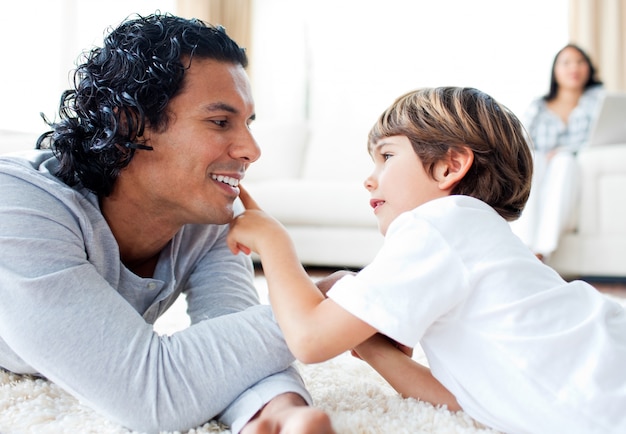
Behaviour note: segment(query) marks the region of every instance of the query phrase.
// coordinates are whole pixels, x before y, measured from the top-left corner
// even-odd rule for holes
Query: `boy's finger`
[[[256,202],[250,195],[244,187],[240,184],[239,187],[240,191],[239,196],[243,204],[246,209],[261,209],[259,205]]]

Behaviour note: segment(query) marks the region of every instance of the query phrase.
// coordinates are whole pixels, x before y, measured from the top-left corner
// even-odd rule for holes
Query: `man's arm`
[[[293,360],[268,306],[253,306],[241,311],[198,322],[187,329],[170,336],[158,336],[144,319],[116,289],[115,285],[140,285],[146,282],[120,267],[115,245],[103,219],[91,227],[89,212],[98,213],[96,208],[83,212],[80,196],[63,199],[57,196],[71,196],[70,189],[55,196],[34,185],[7,175],[0,175],[1,215],[0,241],[3,251],[0,262],[0,335],[6,344],[22,361],[97,411],[130,428],[141,431],[184,430],[200,425],[222,411],[242,392],[270,375],[287,369]],[[99,238],[93,245],[85,237]],[[107,258],[119,265],[106,264]]]
[[[210,247],[202,256],[193,268],[193,273],[186,281],[185,293],[192,324],[209,319],[242,311],[259,304],[257,291],[254,286],[252,261],[245,255],[232,256],[225,243],[226,230],[222,230],[218,240],[203,240],[202,231],[190,227],[184,237],[192,241]],[[313,403],[297,370],[291,367],[286,370],[272,375],[261,380],[238,396],[219,417],[222,422],[230,426],[233,432],[238,432],[245,425],[247,429],[269,419],[274,426],[287,423],[290,416],[297,417],[303,424],[311,417],[315,417],[314,424],[320,428],[317,432],[330,432],[329,418],[322,412],[312,408],[302,408]],[[286,345],[283,338],[261,349],[255,357],[258,366],[270,363],[275,353],[283,351]],[[252,424],[247,424],[251,419],[255,419]],[[237,378],[233,378],[233,384],[237,383]]]

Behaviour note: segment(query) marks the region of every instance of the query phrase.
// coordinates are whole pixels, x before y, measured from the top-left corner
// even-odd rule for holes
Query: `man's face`
[[[181,225],[190,223],[213,224],[229,223],[233,215],[233,203],[239,192],[238,185],[250,163],[260,158],[260,150],[248,128],[254,117],[254,104],[247,76],[242,66],[208,59],[194,59],[185,74],[184,83],[180,93],[171,100],[168,106],[169,121],[164,132],[147,127],[142,138],[146,145],[153,147],[153,151],[139,150],[118,179],[118,186],[126,192],[125,199],[140,201],[142,209],[150,210],[154,218],[168,224]]]

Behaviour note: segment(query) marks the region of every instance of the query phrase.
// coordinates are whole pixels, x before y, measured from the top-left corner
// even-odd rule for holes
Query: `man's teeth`
[[[216,180],[223,183],[227,184],[233,187],[237,187],[239,183],[238,179],[222,175],[212,175],[212,179]]]

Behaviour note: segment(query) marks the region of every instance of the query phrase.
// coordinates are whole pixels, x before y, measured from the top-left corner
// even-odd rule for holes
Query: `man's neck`
[[[120,259],[125,266],[136,274],[143,277],[151,277],[157,264],[160,253],[180,228],[169,225],[163,220],[155,217],[155,213],[151,213],[146,208],[131,200],[117,198],[115,194],[101,199],[100,204],[101,210],[118,244],[120,252]]]

